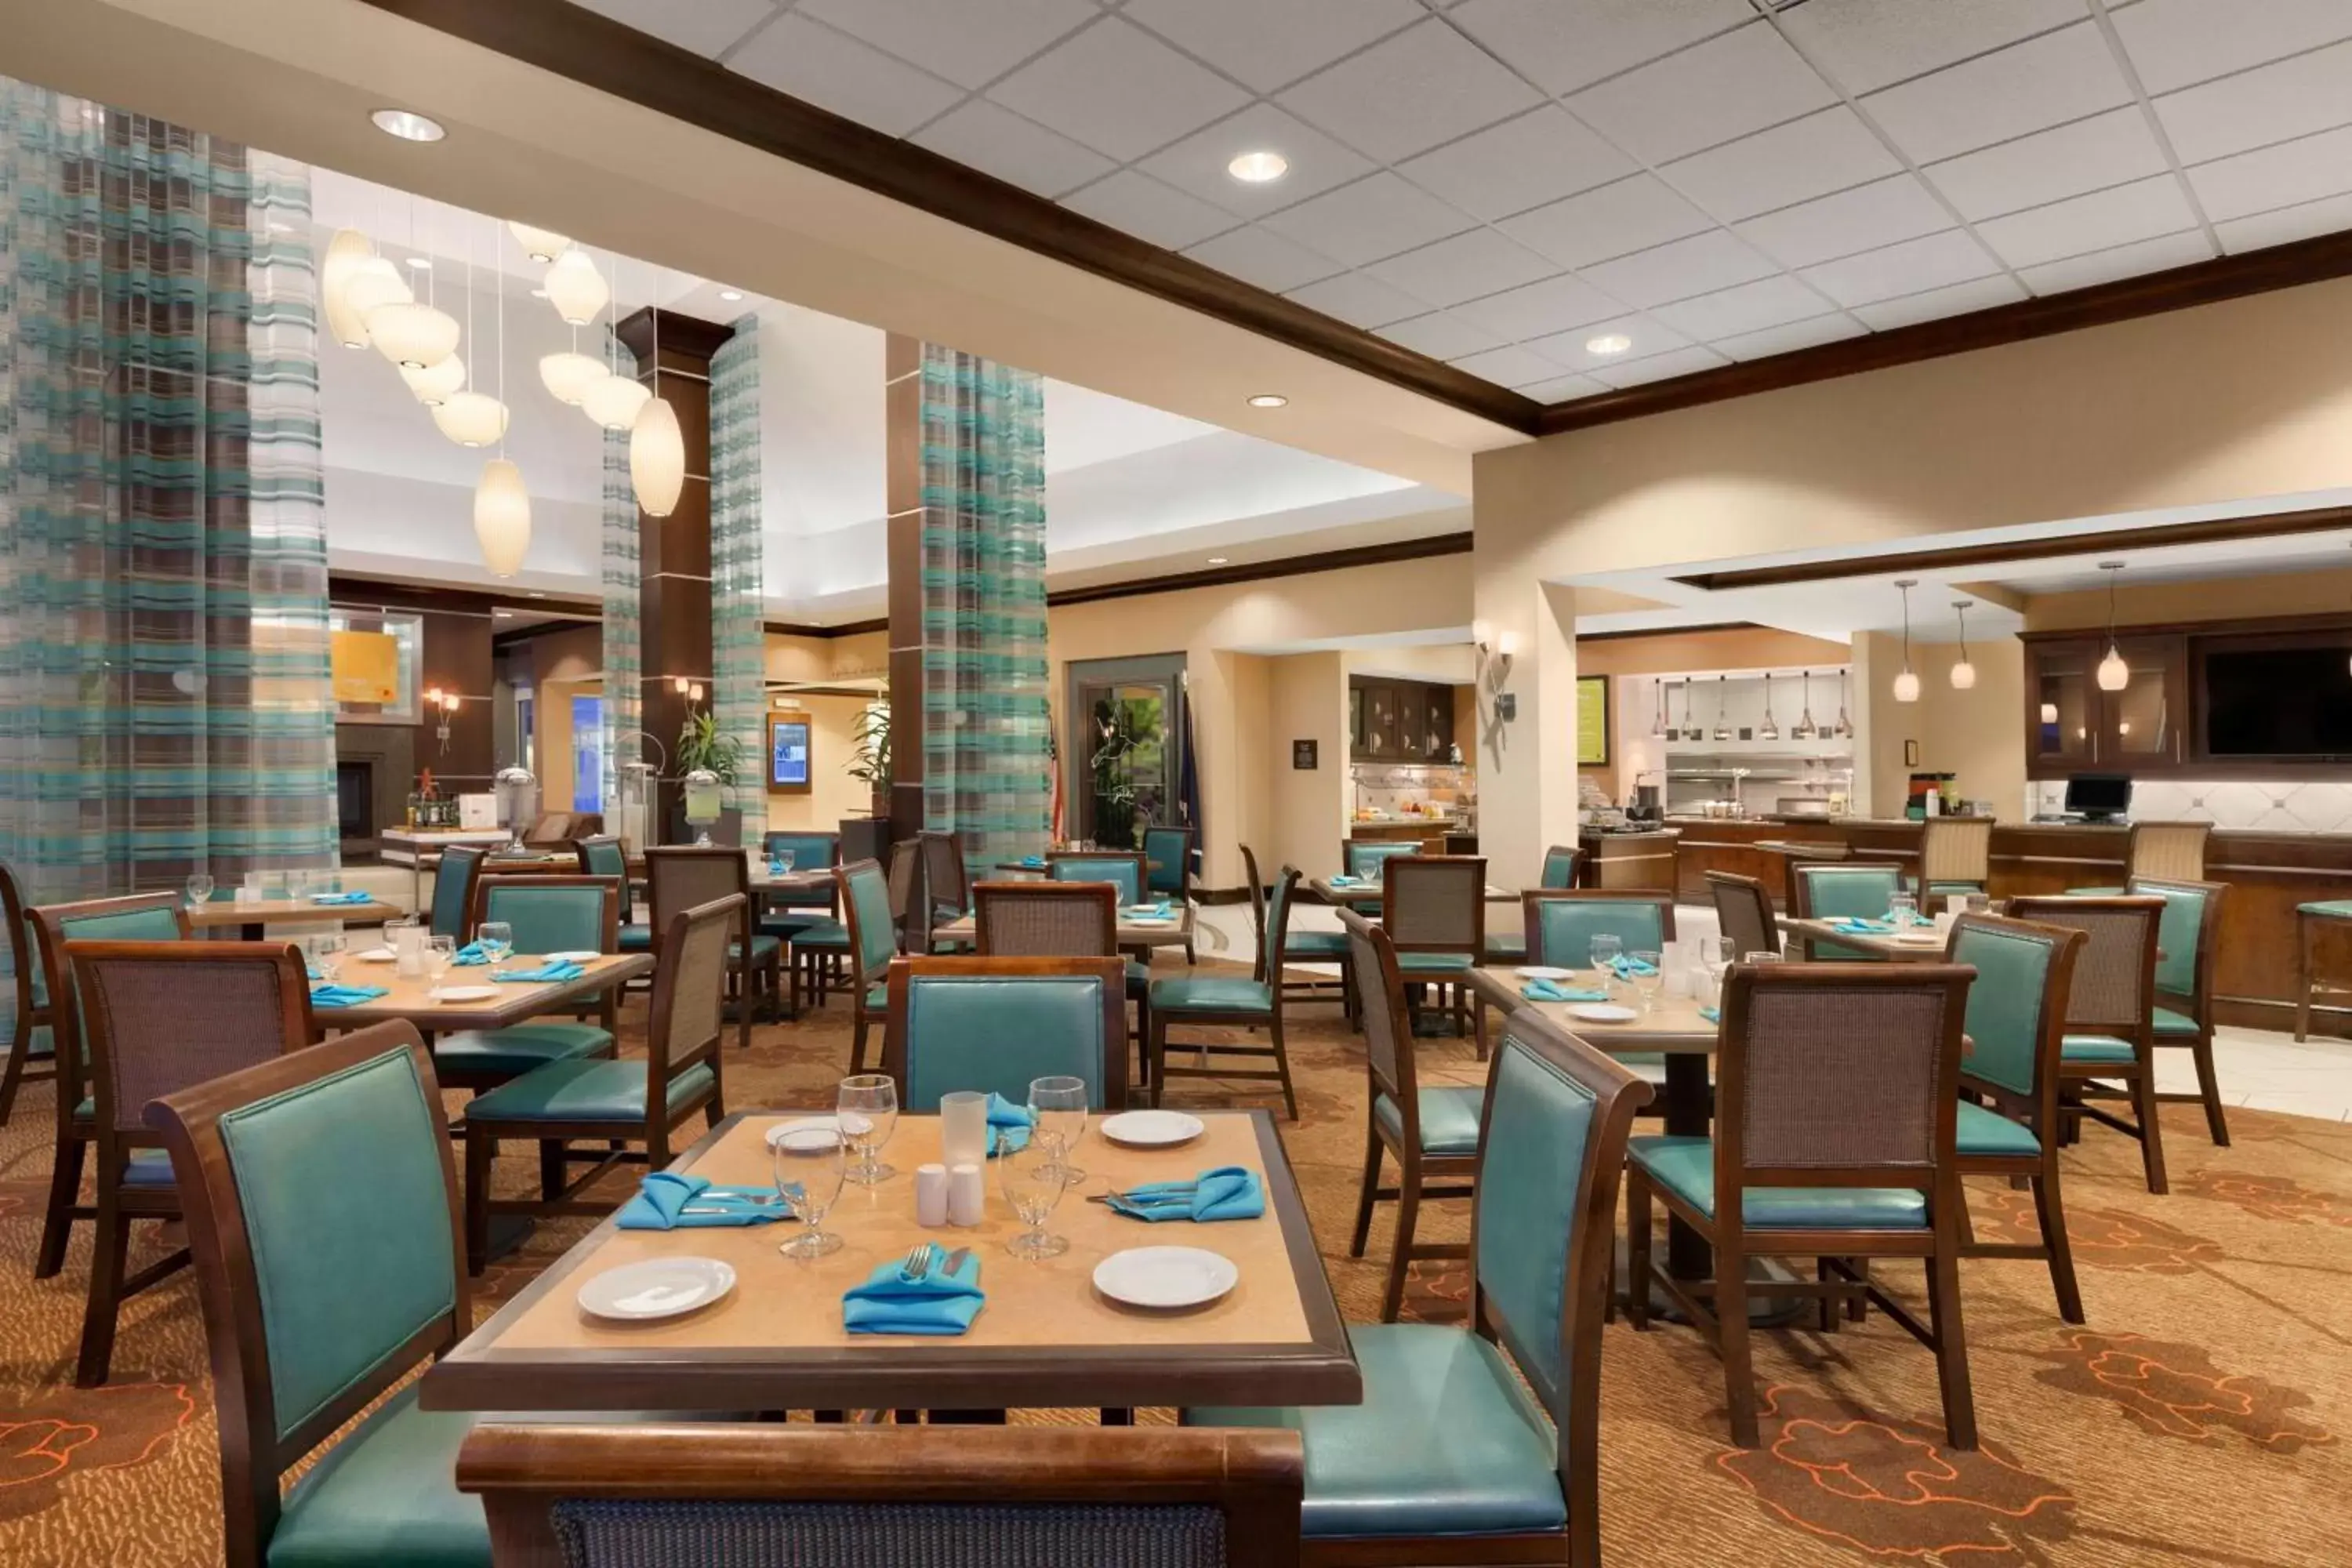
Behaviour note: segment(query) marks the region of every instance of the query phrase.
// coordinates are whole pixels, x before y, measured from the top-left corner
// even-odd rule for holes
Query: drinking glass
[[[425,968],[432,994],[437,996],[444,978],[454,962],[456,951],[455,938],[447,935],[433,935],[428,939],[424,953]]]
[[[856,1184],[874,1185],[896,1175],[895,1168],[878,1162],[877,1153],[891,1137],[898,1110],[895,1079],[885,1074],[863,1074],[842,1079],[837,1088],[836,1106],[842,1136],[858,1150],[858,1163],[847,1172],[846,1180]]]
[[[1622,942],[1619,936],[1610,933],[1597,933],[1589,940],[1589,959],[1595,971],[1598,985],[1606,994],[1614,994],[1618,979],[1614,966],[1615,962],[1622,954]]]
[[[1646,1014],[1655,1011],[1658,997],[1664,986],[1664,973],[1662,952],[1636,952],[1630,955],[1635,966],[1631,984],[1640,1001],[1641,1010]]]
[[[209,901],[215,888],[214,879],[207,873],[197,873],[187,877],[185,886],[188,900],[191,905],[200,906]]]
[[[315,971],[317,979],[326,984],[335,984],[347,947],[347,938],[340,932],[317,934],[310,938],[307,943],[310,968]]]
[[[1991,900],[1988,894],[1980,892],[1966,894],[1966,912],[1980,916],[1990,914],[1991,910]]]
[[[1783,960],[1783,956],[1780,952],[1769,951],[1754,951],[1741,955],[1741,962],[1749,964],[1780,963]]]
[[[775,873],[782,875],[789,875],[793,871],[795,865],[795,853],[790,849],[779,849],[772,854],[771,858]]]
[[[840,1235],[823,1231],[823,1221],[842,1193],[848,1168],[848,1143],[838,1120],[832,1122],[816,1121],[783,1131],[771,1142],[774,1183],[779,1195],[806,1226],[802,1234],[778,1248],[785,1256],[811,1260],[838,1250],[845,1244]]]
[[[1714,936],[1702,940],[1699,950],[1699,959],[1708,983],[1708,1005],[1719,1005],[1724,974],[1727,967],[1738,959],[1735,940],[1723,936]]]
[[[1055,1138],[1064,1152],[1060,1163],[1066,1184],[1075,1186],[1087,1179],[1085,1172],[1070,1163],[1067,1157],[1082,1138],[1088,1116],[1088,1093],[1087,1082],[1079,1077],[1056,1075],[1036,1078],[1030,1085],[1028,1100],[1037,1135]]]
[[[1909,893],[1897,892],[1890,896],[1888,920],[1898,928],[1906,928],[1918,923],[1916,898]]]
[[[996,1163],[1003,1193],[1014,1214],[1030,1229],[1008,1242],[1008,1250],[1020,1258],[1040,1259],[1058,1255],[1068,1249],[1067,1238],[1048,1234],[1045,1226],[1067,1184],[1065,1151],[1056,1136],[1039,1129],[1018,1149],[1005,1131],[999,1134]]]
[[[477,928],[476,942],[488,961],[491,974],[495,975],[513,949],[513,935],[510,922],[485,921]]]

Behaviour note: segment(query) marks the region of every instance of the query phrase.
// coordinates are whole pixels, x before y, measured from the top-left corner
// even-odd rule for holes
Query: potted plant
[[[873,816],[883,820],[890,816],[891,773],[891,710],[886,699],[870,704],[860,713],[854,734],[854,747],[846,773],[868,784]]]
[[[712,710],[689,710],[679,733],[672,762],[680,778],[703,770],[716,776],[722,791],[732,791],[741,772],[743,749],[739,739],[721,729]],[[726,813],[732,813],[740,822],[740,807],[730,806],[720,816],[724,824]],[[722,832],[722,838],[733,837]]]

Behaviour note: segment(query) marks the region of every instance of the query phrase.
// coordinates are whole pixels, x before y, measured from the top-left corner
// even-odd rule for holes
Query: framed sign
[[[1297,739],[1293,741],[1293,770],[1305,771],[1316,771],[1318,766],[1318,742],[1313,739]]]
[[[811,721],[805,713],[770,712],[767,722],[767,783],[770,793],[808,793],[811,789],[812,763]]]
[[[330,606],[328,619],[331,689],[338,723],[422,723],[422,616],[416,613]]]
[[[1609,766],[1611,760],[1611,677],[1580,677],[1576,684],[1576,716],[1577,763],[1580,766]]]

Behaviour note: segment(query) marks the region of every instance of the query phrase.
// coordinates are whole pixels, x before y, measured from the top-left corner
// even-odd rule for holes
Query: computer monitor
[[[2064,797],[2064,811],[2070,816],[2077,816],[2089,822],[2109,821],[2124,816],[2129,809],[2133,786],[2130,776],[2119,774],[2072,774],[2067,778]]]

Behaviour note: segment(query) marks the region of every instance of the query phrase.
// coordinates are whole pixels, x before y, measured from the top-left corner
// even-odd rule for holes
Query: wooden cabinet
[[[2189,763],[2190,715],[2187,639],[2180,635],[2154,633],[2123,636],[2115,644],[2131,672],[2124,689],[2112,692],[2100,689],[2095,674],[2109,647],[2103,634],[2027,639],[2025,647],[2026,753],[2030,778],[2054,778],[2079,772],[2105,771],[2153,776],[2179,769]]]
[[[1445,761],[1454,741],[1454,688],[1443,684],[1358,677],[1350,681],[1350,754],[1353,761],[1413,763]]]
[[[1357,756],[1360,760],[1378,762],[1402,761],[1396,686],[1389,682],[1365,682],[1360,688],[1364,704],[1362,746]]]

